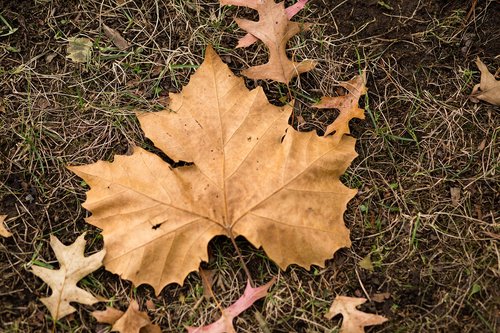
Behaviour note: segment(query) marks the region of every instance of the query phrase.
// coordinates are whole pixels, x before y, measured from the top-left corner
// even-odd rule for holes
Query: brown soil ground
[[[493,0],[344,1],[315,0],[293,20],[315,23],[311,30],[294,37],[288,45],[296,59],[318,59],[318,67],[289,86],[298,101],[295,115],[304,118],[298,129],[323,131],[332,113],[314,111],[307,106],[318,96],[336,94],[335,84],[367,69],[369,94],[362,102],[367,120],[351,122],[359,155],[343,178],[344,183],[360,192],[350,204],[344,220],[351,230],[352,248],[339,251],[324,267],[279,269],[260,249],[255,249],[243,239],[237,239],[244,258],[258,284],[279,277],[269,297],[241,315],[234,323],[240,332],[338,332],[342,317],[326,320],[324,315],[336,295],[371,298],[361,309],[386,316],[389,322],[366,330],[370,332],[495,332],[500,323],[499,202],[499,145],[500,115],[498,107],[469,100],[469,94],[480,76],[474,61],[479,56],[493,73],[500,66],[500,2]],[[133,144],[149,148],[133,112],[161,110],[168,92],[179,91],[202,60],[205,46],[210,43],[237,74],[250,64],[264,63],[268,53],[260,43],[246,49],[233,49],[243,32],[236,27],[233,17],[257,18],[254,12],[234,7],[221,9],[216,0],[118,1],[0,0],[0,214],[8,214],[6,224],[14,237],[0,239],[0,332],[45,332],[53,329],[53,322],[39,299],[50,294],[49,288],[29,271],[33,265],[58,266],[48,242],[52,233],[68,244],[86,230],[91,254],[103,247],[99,230],[85,223],[85,184],[65,168],[125,154]],[[200,275],[192,273],[182,286],[167,286],[157,298],[149,286],[136,287],[101,268],[79,283],[83,288],[109,299],[117,308],[125,309],[131,297],[139,300],[143,310],[148,299],[155,303],[148,315],[167,332],[183,332],[185,325],[203,325],[218,318],[219,312],[213,301],[204,300]],[[209,245],[212,261],[205,266],[216,271],[214,291],[224,307],[233,302],[244,289],[245,277],[230,241],[222,236]],[[104,302],[94,306],[75,305],[78,311],[55,324],[56,332],[104,332],[108,329],[90,317],[91,310],[104,308]],[[87,64],[77,64],[66,58],[66,48],[70,37],[87,37],[93,41],[93,56]],[[133,45],[128,51],[120,51],[103,35],[102,23],[118,30]],[[271,82],[246,81],[248,86],[262,85],[273,104],[282,102],[287,87]],[[358,262],[369,255],[375,270],[361,268]],[[452,201],[451,192],[460,194]],[[385,292],[385,299],[376,301]]]

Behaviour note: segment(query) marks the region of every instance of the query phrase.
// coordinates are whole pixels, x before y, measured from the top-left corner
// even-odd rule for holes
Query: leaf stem
[[[251,287],[254,288],[255,286],[254,282],[253,281],[249,270],[246,264],[243,259],[243,257],[239,248],[235,240],[235,238],[232,232],[233,231],[229,229],[228,231],[229,237],[237,253],[239,259],[241,263],[242,267],[246,274]]]

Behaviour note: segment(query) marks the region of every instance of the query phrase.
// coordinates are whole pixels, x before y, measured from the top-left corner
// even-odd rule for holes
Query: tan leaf
[[[146,312],[140,312],[138,303],[134,299],[130,304],[127,310],[124,315],[115,322],[112,328],[112,331],[116,331],[122,333],[158,333],[162,331],[159,326],[152,324]]]
[[[85,240],[85,232],[72,244],[68,246],[63,245],[55,236],[51,235],[50,242],[52,248],[60,264],[60,268],[56,270],[49,269],[37,266],[32,267],[33,273],[39,277],[50,286],[52,293],[50,297],[41,299],[42,303],[47,306],[53,318],[57,320],[76,311],[76,309],[70,305],[70,301],[88,305],[93,304],[99,301],[92,294],[80,288],[76,285],[81,279],[98,269],[102,264],[102,260],[105,254],[105,250],[102,250],[90,256],[84,257]]]
[[[67,58],[72,60],[74,62],[79,63],[83,63],[87,62],[90,58],[91,53],[92,43],[88,38],[69,38],[69,43],[67,47],[67,54],[68,52]]]
[[[354,118],[364,119],[365,118],[363,109],[359,108],[358,103],[360,97],[367,93],[366,85],[366,72],[363,72],[362,75],[357,76],[346,82],[341,82],[339,85],[347,90],[347,94],[341,96],[331,97],[323,97],[320,102],[312,106],[321,109],[326,109],[333,108],[338,109],[340,113],[336,120],[326,128],[325,136],[333,133],[337,133],[341,135],[336,138],[341,138],[343,134],[349,134],[349,121]]]
[[[120,310],[110,307],[106,307],[106,310],[100,311],[94,311],[93,310],[92,315],[98,322],[112,325],[119,319],[123,316],[124,312]]]
[[[104,24],[103,25],[103,29],[105,34],[113,43],[116,46],[121,50],[123,50],[127,49],[130,45],[121,35],[117,30],[111,28]]]
[[[147,314],[147,313],[139,311],[139,305],[136,300],[132,300],[126,312],[125,313],[119,310],[113,308],[107,307],[107,309],[103,311],[95,311],[91,313],[98,322],[104,323],[112,325],[112,332],[129,333],[160,333],[161,331],[160,326],[152,324]]]
[[[0,236],[5,237],[11,237],[12,235],[12,233],[7,230],[4,224],[4,222],[7,217],[7,215],[0,215]]]
[[[259,15],[259,21],[255,22],[249,20],[236,18],[235,21],[239,26],[250,34],[259,39],[266,45],[269,50],[269,60],[266,64],[249,68],[243,71],[242,74],[253,79],[271,79],[280,82],[287,83],[294,77],[300,74],[311,70],[316,66],[316,62],[308,60],[298,63],[289,59],[286,53],[286,45],[289,39],[304,29],[309,28],[308,24],[300,24],[289,20],[287,13],[285,9],[284,2],[276,3],[272,0],[220,0],[221,5],[232,5],[249,7],[258,11]],[[245,46],[249,41],[244,36],[244,42],[239,46]]]
[[[250,282],[248,282],[243,295],[234,303],[227,308],[222,310],[222,315],[216,322],[202,327],[187,327],[188,333],[223,333],[227,332],[231,333],[235,333],[236,331],[233,325],[233,319],[253,305],[258,300],[268,295],[268,289],[275,283],[276,279],[274,277],[270,282],[260,287],[255,288],[251,287]]]
[[[495,76],[489,72],[485,64],[478,57],[476,60],[477,67],[480,69],[481,75],[480,83],[475,85],[471,94],[471,97],[479,99],[495,105],[500,105],[500,81],[495,79]]]
[[[285,10],[288,19],[290,19],[294,17],[298,12],[304,8],[308,1],[309,0],[298,0],[295,4],[288,7]],[[248,33],[248,34],[241,38],[238,43],[237,48],[243,47],[247,47],[255,43],[255,42],[259,40],[254,36],[252,34]]]
[[[342,314],[343,318],[340,333],[363,333],[366,326],[379,325],[387,321],[388,319],[382,316],[363,312],[356,309],[356,307],[366,302],[366,298],[357,298],[342,296],[337,296],[334,301],[325,317],[331,319],[338,314]]]
[[[172,159],[192,162],[194,164],[173,169],[158,156],[136,146],[131,156],[116,156],[113,163],[101,161],[87,166],[69,167],[91,187],[83,206],[93,213],[87,222],[102,229],[107,253],[104,262],[106,269],[132,281],[137,285],[145,283],[152,285],[158,294],[165,285],[173,282],[182,283],[187,274],[198,269],[200,262],[208,259],[207,247],[210,240],[217,235],[232,237],[244,236],[256,247],[263,247],[269,257],[284,269],[293,262],[307,268],[314,264],[322,266],[340,248],[350,246],[349,231],[344,225],[343,216],[347,203],[357,192],[343,185],[339,178],[357,155],[354,149],[355,139],[347,135],[320,137],[315,132],[299,133],[287,124],[293,106],[278,107],[271,105],[260,87],[249,92],[242,79],[235,76],[212,49],[208,48],[204,62],[181,93],[170,95],[170,110],[139,114],[139,121],[146,135],[160,149]]]

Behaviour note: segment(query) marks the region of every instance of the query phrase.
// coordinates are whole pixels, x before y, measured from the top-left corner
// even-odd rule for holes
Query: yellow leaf
[[[105,254],[105,249],[88,257],[84,257],[85,240],[84,238],[85,234],[81,234],[74,243],[68,246],[63,245],[56,237],[51,235],[50,242],[52,248],[60,264],[60,268],[56,270],[49,269],[37,266],[32,266],[32,272],[39,277],[50,286],[52,293],[50,297],[41,299],[42,303],[47,306],[53,318],[57,320],[76,311],[76,309],[70,305],[70,301],[88,305],[94,304],[99,301],[91,294],[76,285],[81,279],[101,267],[103,258]]]
[[[349,231],[344,225],[343,216],[347,203],[357,192],[343,185],[339,178],[357,155],[354,149],[355,139],[349,136],[337,134],[321,138],[315,132],[301,133],[287,125],[293,106],[281,107],[270,105],[261,87],[250,91],[246,88],[243,79],[235,76],[212,49],[208,48],[204,62],[181,93],[170,95],[170,110],[139,114],[139,121],[146,135],[160,149],[172,159],[193,162],[187,166],[173,168],[156,155],[136,146],[131,156],[116,156],[113,163],[101,161],[90,165],[68,167],[92,187],[83,206],[93,214],[87,222],[103,230],[104,241],[107,252],[104,262],[106,269],[132,281],[137,285],[145,283],[152,285],[158,295],[165,285],[174,282],[182,284],[187,274],[198,269],[200,262],[208,260],[207,245],[217,234],[231,237],[244,236],[256,247],[263,247],[269,257],[284,269],[291,264],[297,264],[307,268],[314,264],[322,266],[340,248],[350,246]]]
[[[359,260],[358,264],[360,267],[369,271],[374,271],[373,262],[372,264],[371,258],[371,254],[368,254],[367,256],[360,261]]]

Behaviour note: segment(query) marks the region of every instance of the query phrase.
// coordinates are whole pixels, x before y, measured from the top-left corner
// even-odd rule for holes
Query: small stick
[[[478,0],[472,0],[471,8],[470,9],[464,20],[464,25],[468,25],[467,24],[470,18],[475,11],[475,10]]]
[[[370,302],[371,302],[371,299],[364,286],[362,282],[359,274],[356,268],[355,271],[355,272],[357,276],[359,283],[365,295]]]

